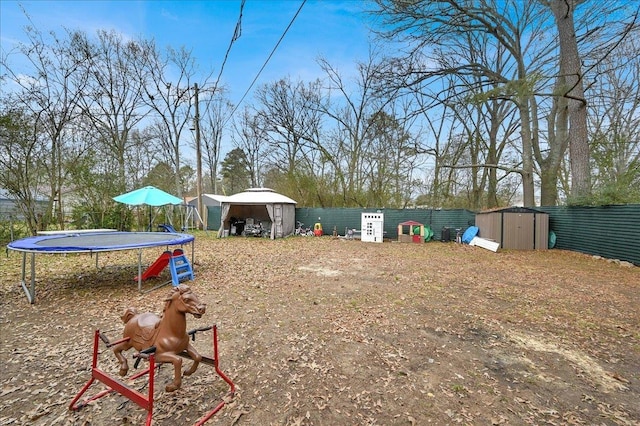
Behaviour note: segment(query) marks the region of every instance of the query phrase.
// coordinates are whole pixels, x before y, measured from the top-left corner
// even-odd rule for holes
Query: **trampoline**
[[[55,254],[76,253],[85,253],[96,254],[96,268],[98,265],[98,253],[103,252],[127,250],[138,250],[138,289],[142,292],[142,249],[153,247],[183,245],[191,242],[192,250],[192,260],[194,249],[193,243],[195,236],[187,234],[162,232],[98,232],[76,233],[70,231],[64,234],[44,235],[30,237],[14,241],[7,245],[8,249],[23,253],[22,265],[21,284],[29,302],[33,304],[35,300],[35,255],[39,253]],[[29,252],[31,256],[31,278],[30,287],[27,287],[26,279],[26,259]]]

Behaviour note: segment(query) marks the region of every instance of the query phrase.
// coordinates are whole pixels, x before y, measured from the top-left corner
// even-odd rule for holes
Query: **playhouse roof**
[[[421,226],[424,224],[411,220],[400,223],[399,225],[406,226]]]

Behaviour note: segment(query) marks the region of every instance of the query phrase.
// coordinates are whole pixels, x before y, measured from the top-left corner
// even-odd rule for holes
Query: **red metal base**
[[[116,392],[130,400],[148,412],[145,425],[150,426],[152,421],[153,409],[154,380],[156,367],[154,355],[137,354],[133,356],[148,358],[149,367],[134,375],[129,379],[134,380],[149,373],[148,395],[145,395],[129,387],[118,379],[113,378],[97,367],[99,339],[103,340],[108,348],[129,338],[122,339],[112,343],[97,329],[94,334],[94,344],[92,364],[92,376],[70,403],[69,409],[74,411],[82,408],[88,404],[111,393]],[[196,422],[194,426],[201,426],[224,406],[226,397],[233,397],[235,393],[235,384],[219,369],[218,356],[218,344],[217,325],[203,329],[195,330],[189,333],[193,336],[196,331],[204,331],[213,328],[213,358],[203,356],[202,363],[214,366],[216,372],[230,387],[229,392],[219,403]],[[97,393],[78,404],[76,404],[82,396],[96,380],[106,385],[107,389]],[[184,351],[180,356],[191,358]]]

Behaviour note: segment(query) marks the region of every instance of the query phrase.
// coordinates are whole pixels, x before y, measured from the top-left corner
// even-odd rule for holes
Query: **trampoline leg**
[[[142,251],[141,248],[138,252],[138,288],[139,292],[142,292],[142,274],[141,259],[141,255]]]
[[[30,288],[27,287],[25,279],[26,277],[26,251],[23,255],[22,264],[21,285],[30,304],[35,304],[35,253],[31,253],[31,283]]]

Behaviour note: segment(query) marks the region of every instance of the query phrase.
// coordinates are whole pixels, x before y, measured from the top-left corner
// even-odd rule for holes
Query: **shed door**
[[[503,229],[502,248],[507,249],[513,249],[534,250],[534,213],[504,213],[503,218]]]

